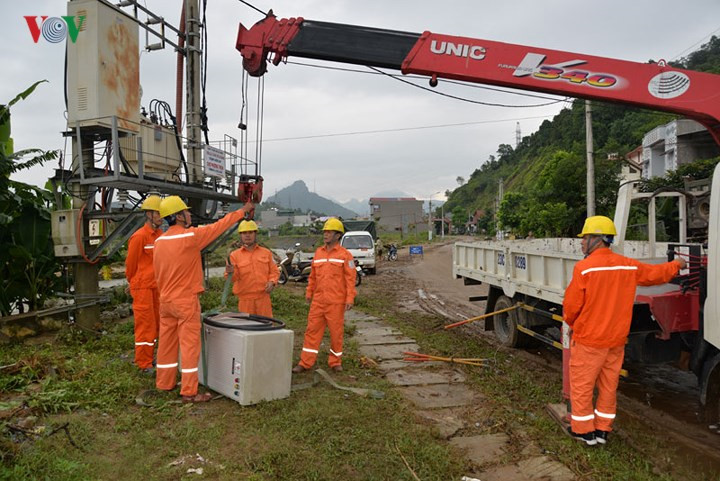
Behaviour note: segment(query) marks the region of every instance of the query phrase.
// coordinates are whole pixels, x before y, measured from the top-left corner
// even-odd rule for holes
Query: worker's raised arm
[[[243,207],[226,215],[225,217],[211,224],[198,227],[195,231],[196,241],[199,249],[203,249],[206,247],[224,232],[229,229],[243,218],[245,214],[254,211],[254,206],[252,202],[247,202]]]

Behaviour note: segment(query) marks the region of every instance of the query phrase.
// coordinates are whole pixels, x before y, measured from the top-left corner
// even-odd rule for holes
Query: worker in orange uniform
[[[336,372],[342,371],[341,357],[342,357],[344,329],[344,312],[352,308],[356,294],[355,283],[357,274],[352,254],[338,244],[345,230],[341,221],[335,218],[329,218],[323,226],[323,239],[324,245],[316,250],[313,258],[311,271],[306,292],[306,301],[311,304],[300,361],[292,370],[296,374],[311,368],[315,364],[325,328],[329,326],[330,336],[330,351],[327,364]]]
[[[243,220],[238,228],[243,246],[231,252],[229,259],[228,272],[232,274],[233,286],[233,292],[238,298],[238,311],[272,318],[272,308],[270,294],[278,282],[279,272],[270,250],[257,245],[257,238],[258,226],[253,220]]]
[[[134,361],[137,367],[143,372],[149,374],[153,372],[153,361],[155,345],[158,337],[159,319],[159,300],[157,286],[154,275],[153,262],[154,241],[163,233],[159,228],[163,222],[159,214],[159,209],[161,198],[156,195],[149,195],[142,204],[141,208],[145,213],[145,224],[130,236],[125,266],[125,273],[129,286],[129,290],[133,300],[135,355]]]
[[[204,292],[200,251],[255,208],[250,201],[240,209],[230,213],[215,223],[198,227],[191,227],[191,216],[187,206],[179,196],[169,196],[161,201],[160,214],[169,224],[169,229],[155,241],[154,267],[160,298],[160,324],[157,363],[156,388],[163,390],[173,390],[177,383],[178,351],[179,345],[181,361],[181,394],[183,402],[204,402],[210,400],[211,393],[198,394],[198,364],[201,347],[201,315],[198,295]]]
[[[589,445],[606,444],[616,414],[616,394],[626,341],[629,333],[637,285],[646,286],[666,283],[686,267],[686,262],[679,258],[669,262],[655,265],[647,264],[614,253],[609,248],[617,232],[612,220],[603,216],[587,217],[582,231],[579,235],[582,239],[582,250],[586,257],[575,265],[572,279],[565,292],[563,307],[564,320],[572,330],[570,353],[570,367],[571,425],[568,429],[571,436]],[[599,390],[594,410],[593,393],[595,386]]]

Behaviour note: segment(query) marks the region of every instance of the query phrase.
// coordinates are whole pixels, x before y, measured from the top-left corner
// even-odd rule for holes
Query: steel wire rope
[[[323,69],[370,75],[383,75],[401,78],[408,78],[422,80],[428,80],[426,76],[412,74],[406,75],[391,74],[386,72],[378,72],[349,68],[338,67],[293,61],[285,61],[286,64],[296,65]],[[442,79],[443,83],[448,83],[466,87],[474,88],[493,91],[532,98],[536,98],[548,100],[565,100],[552,97],[511,90],[507,90],[500,88],[449,79]]]
[[[269,15],[267,14],[269,13],[264,12],[257,7],[244,0],[237,0],[249,7],[255,10],[265,16]]]
[[[469,103],[490,106],[512,108],[527,108],[548,106],[562,102],[567,98],[555,100],[554,101],[541,104],[525,105],[515,105],[496,103],[486,102],[464,98],[443,92],[440,92],[430,88],[415,84],[411,82],[388,73],[371,66],[368,66],[369,69],[383,74],[395,80],[406,84],[432,93],[438,95]]]

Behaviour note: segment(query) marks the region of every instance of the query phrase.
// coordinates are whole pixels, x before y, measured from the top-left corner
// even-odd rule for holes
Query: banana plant
[[[36,149],[27,149],[16,152],[9,152],[9,132],[10,106],[28,97],[43,80],[35,83],[5,105],[0,105],[0,125],[8,138],[0,138],[0,315],[9,315],[15,311],[24,312],[25,308],[35,310],[59,286],[61,266],[55,259],[51,239],[50,206],[53,200],[52,193],[44,189],[10,179],[12,174],[58,158],[59,152]]]

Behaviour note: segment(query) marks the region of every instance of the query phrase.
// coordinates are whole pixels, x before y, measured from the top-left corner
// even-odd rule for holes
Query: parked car
[[[352,254],[357,266],[361,267],[363,271],[373,274],[376,274],[376,260],[375,243],[371,234],[366,231],[349,231],[344,234],[341,240],[341,245],[345,248]]]

